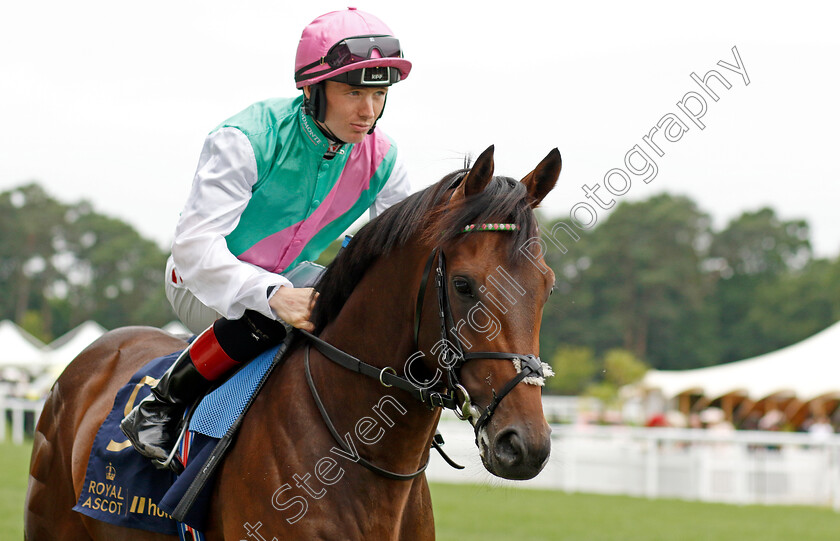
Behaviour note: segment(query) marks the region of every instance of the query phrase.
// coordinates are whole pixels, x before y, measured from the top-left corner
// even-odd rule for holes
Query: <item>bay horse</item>
[[[424,473],[442,406],[451,407],[475,426],[477,446],[487,471],[504,478],[527,479],[539,474],[550,453],[550,429],[543,415],[540,386],[517,385],[524,375],[535,376],[542,309],[555,283],[551,269],[524,258],[519,249],[539,234],[533,210],[557,182],[562,163],[556,148],[522,181],[495,175],[492,145],[467,169],[457,171],[394,206],[362,228],[329,268],[317,286],[320,296],[312,316],[321,345],[299,337],[256,398],[214,479],[206,539],[432,540],[435,536],[430,494]],[[173,539],[165,535],[108,525],[72,511],[80,493],[94,436],[113,404],[116,391],[149,360],[183,349],[187,343],[156,328],[128,327],[108,332],[82,352],[60,376],[48,397],[36,429],[25,512],[25,537],[30,540],[140,540]],[[375,373],[369,378],[336,365],[327,343]]]

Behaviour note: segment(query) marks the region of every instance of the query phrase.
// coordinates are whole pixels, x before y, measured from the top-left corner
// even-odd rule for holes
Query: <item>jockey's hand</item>
[[[314,325],[310,320],[311,312],[318,297],[319,293],[312,288],[296,288],[280,286],[269,300],[270,306],[278,317],[293,327],[305,330],[311,332],[314,330]]]

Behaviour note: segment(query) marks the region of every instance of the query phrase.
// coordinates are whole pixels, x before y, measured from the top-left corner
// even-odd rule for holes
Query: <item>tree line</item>
[[[713,231],[711,217],[687,197],[661,194],[639,202],[621,202],[602,224],[564,243],[566,251],[548,248],[545,259],[556,274],[558,291],[547,304],[541,328],[541,350],[561,366],[564,359],[578,359],[574,364],[602,368],[609,353],[621,349],[656,369],[685,369],[702,367],[748,358],[798,342],[840,320],[840,259],[815,258],[806,220],[781,220],[771,208],[745,211],[719,231]],[[570,223],[562,218],[543,223],[543,231],[551,231],[559,222]],[[577,378],[584,381],[599,377],[583,375]]]
[[[607,364],[618,384],[639,371],[635,362],[661,369],[697,368],[750,357],[800,341],[840,319],[840,258],[816,258],[812,251],[809,226],[805,220],[781,220],[770,207],[743,213],[718,232],[712,228],[710,216],[687,197],[662,194],[640,202],[621,202],[596,228],[568,238],[562,251],[547,243],[546,261],[556,274],[557,290],[546,306],[541,329],[541,353],[563,376],[552,379],[555,391],[578,392],[590,384],[604,384]],[[90,318],[109,328],[136,324],[162,326],[175,318],[163,292],[163,273],[167,253],[120,219],[100,214],[86,201],[70,204],[57,201],[36,184],[28,184],[0,194],[0,319],[11,319],[44,341],[50,341]],[[549,231],[569,219],[541,219],[542,231]],[[337,250],[338,242],[321,258],[328,261]]]
[[[132,324],[162,326],[175,319],[162,288],[166,253],[152,241],[145,239],[131,226],[120,219],[100,214],[86,201],[70,204],[59,202],[34,182],[0,194],[0,319],[10,319],[44,342],[49,342],[87,320],[94,320],[109,329]]]

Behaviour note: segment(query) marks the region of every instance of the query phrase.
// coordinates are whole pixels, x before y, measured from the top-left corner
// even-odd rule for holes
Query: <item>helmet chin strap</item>
[[[309,88],[309,96],[304,88],[303,95],[303,110],[304,114],[311,116],[319,130],[326,137],[333,143],[343,145],[347,143],[337,136],[327,127],[325,122],[326,112],[326,96],[323,82],[313,84]]]
[[[336,135],[327,127],[326,123],[321,121],[315,120],[316,124],[323,134],[333,142],[343,145],[347,143],[341,139]]]

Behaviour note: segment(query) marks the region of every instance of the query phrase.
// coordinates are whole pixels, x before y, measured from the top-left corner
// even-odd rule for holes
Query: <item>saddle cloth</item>
[[[177,477],[169,470],[159,470],[147,459],[135,451],[119,428],[120,421],[141,400],[150,394],[150,388],[176,360],[180,351],[155,359],[139,370],[117,394],[112,409],[101,426],[95,438],[88,463],[84,485],[74,510],[92,518],[116,525],[184,537],[184,530],[203,529],[213,483],[209,482],[184,521],[184,525],[178,523],[170,516],[220,438],[224,435],[244,409],[264,374],[268,371],[280,349],[286,347],[282,344],[265,352],[246,365],[223,384],[205,397],[195,409],[185,438],[181,442],[179,451],[185,462],[185,471]]]

